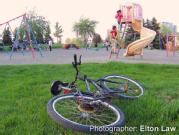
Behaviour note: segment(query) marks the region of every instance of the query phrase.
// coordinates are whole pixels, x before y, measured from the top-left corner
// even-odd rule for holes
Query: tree
[[[0,46],[4,45],[3,44],[3,38],[1,34],[0,36]]]
[[[172,33],[172,29],[171,28],[166,26],[167,25],[161,24],[160,27],[160,34],[161,32],[162,36],[166,36],[166,34],[171,34]]]
[[[159,49],[160,47],[160,34],[159,36],[160,25],[157,21],[156,18],[152,18],[152,22],[151,20],[152,26],[152,30],[154,30],[157,34],[155,37],[155,38],[152,43],[154,48]]]
[[[51,35],[50,37],[51,31],[49,24],[46,28],[44,36],[45,36],[44,41],[45,39],[45,43],[48,43],[49,39],[52,40],[52,39]]]
[[[17,31],[18,30],[19,30],[19,40],[22,41],[24,40],[26,36],[25,35],[25,29],[21,26],[20,25],[19,29],[17,28],[15,29],[14,34],[15,36]]]
[[[154,17],[153,16],[152,20],[148,20],[148,18],[145,23],[144,21],[144,26],[152,30],[154,30],[157,34],[155,37],[155,38],[152,43],[154,48],[159,49],[160,48],[159,37],[160,39],[159,35],[160,36],[159,32],[160,28],[160,24],[158,23],[156,18]]]
[[[59,22],[56,22],[55,25],[55,31],[54,35],[57,39],[57,42],[61,43],[61,39],[63,30],[61,26],[60,27]]]
[[[6,44],[12,44],[11,31],[10,33],[9,27],[8,27],[4,29],[3,34],[3,43]]]
[[[76,32],[77,37],[80,36],[81,40],[86,44],[87,41],[90,35],[91,37],[95,32],[95,28],[97,23],[98,22],[94,20],[90,20],[89,18],[80,18],[79,22],[75,22],[73,26],[73,31]]]
[[[150,29],[152,29],[152,24],[151,20],[147,19],[146,18],[146,22],[144,19],[144,27],[146,27]]]
[[[95,45],[96,48],[98,45],[98,43],[101,43],[102,39],[100,35],[98,33],[94,33],[93,38],[92,40]]]
[[[28,15],[27,16],[27,21],[30,26],[31,27],[33,32],[35,35],[38,42],[43,43],[45,42],[45,38],[49,33],[51,31],[49,26],[49,22],[47,21],[45,17],[37,15],[35,11],[33,10],[34,11],[29,11]],[[27,24],[23,24],[24,27]],[[33,39],[32,37],[32,33],[31,36],[32,40]]]
[[[13,34],[14,35],[14,39],[13,40],[15,40],[18,37],[18,40],[21,42],[25,39],[25,29],[22,26],[17,27],[14,29]],[[17,33],[18,32],[18,33]],[[18,35],[17,35],[18,34]]]
[[[153,30],[157,32],[158,30],[159,32],[160,26],[160,22],[159,24],[154,16],[152,19],[153,20],[146,19],[148,20],[144,21],[144,27],[146,27]]]
[[[127,31],[125,38],[125,45],[129,45],[131,43],[140,38],[140,33],[139,33],[135,31],[134,30],[132,26],[133,25],[129,25],[129,27],[127,27],[126,33]],[[125,47],[126,47],[127,46],[125,46]]]

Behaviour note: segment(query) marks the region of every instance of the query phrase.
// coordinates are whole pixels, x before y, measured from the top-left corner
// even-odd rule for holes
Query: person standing
[[[50,38],[48,42],[50,53],[52,50],[52,40]]]
[[[113,26],[111,32],[110,31],[111,43],[111,48],[112,46],[111,51],[109,57],[110,59],[112,55],[112,53],[118,54],[116,56],[117,59],[118,57],[120,48],[118,43],[117,42],[118,33],[117,30],[116,26]]]
[[[107,51],[108,51],[110,46],[110,42],[107,40],[105,40],[104,45],[105,46]]]

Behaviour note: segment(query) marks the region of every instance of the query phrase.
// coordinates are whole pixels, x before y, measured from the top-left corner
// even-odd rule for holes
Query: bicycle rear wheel
[[[134,99],[138,98],[144,94],[144,89],[141,84],[140,84],[136,81],[127,77],[119,75],[107,75],[109,76],[105,76],[101,82],[100,81],[101,86],[110,91],[117,91],[115,92],[119,91],[118,96],[123,98],[130,99]]]
[[[57,96],[51,99],[48,103],[47,109],[49,114],[53,120],[67,128],[70,128],[77,131],[89,133],[100,132],[110,132],[108,131],[100,131],[96,129],[98,128],[94,128],[94,126],[99,127],[103,127],[103,129],[108,128],[108,129],[112,127],[119,127],[124,125],[124,115],[122,111],[118,108],[106,102],[101,101],[101,105],[100,108],[103,108],[97,111],[96,109],[88,106],[87,110],[81,107],[80,107],[76,100],[76,96],[69,94],[70,95]],[[83,100],[87,100],[88,102],[93,101],[93,97],[85,96],[84,94],[83,98],[82,96]]]

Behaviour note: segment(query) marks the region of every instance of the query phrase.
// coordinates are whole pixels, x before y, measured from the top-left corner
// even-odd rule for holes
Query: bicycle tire
[[[136,99],[140,97],[144,94],[144,89],[142,85],[138,82],[126,76],[120,75],[108,75],[104,77],[103,78],[101,82],[100,80],[100,85],[104,88],[109,91],[113,91],[113,90],[111,87],[110,89],[108,85],[107,87],[107,84],[105,80],[108,80],[113,78],[117,78],[119,79],[128,81],[138,87],[140,91],[140,94],[136,96],[131,96],[126,94],[128,93],[123,94],[125,93],[120,93],[119,91],[118,96],[119,98],[132,99]]]
[[[64,96],[59,95],[55,97],[50,100],[49,101],[47,107],[48,114],[49,114],[51,118],[59,124],[67,128],[70,128],[76,131],[78,131],[88,133],[97,133],[100,131],[90,130],[90,125],[86,125],[75,122],[67,118],[66,118],[58,112],[57,111],[55,107],[56,103],[62,100],[69,98],[75,98],[73,94],[69,94],[67,95],[62,95]],[[116,113],[117,119],[117,120],[109,125],[104,125],[104,127],[109,127],[107,128],[115,127],[119,127],[124,126],[124,115],[122,111],[117,107],[106,102],[103,102],[103,104],[104,104],[110,108]],[[93,97],[91,97],[84,95],[84,98],[89,99],[93,99]]]

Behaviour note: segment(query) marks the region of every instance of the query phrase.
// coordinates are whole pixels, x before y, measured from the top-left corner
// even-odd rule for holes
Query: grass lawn
[[[65,129],[56,123],[48,116],[46,108],[48,100],[52,97],[49,90],[52,80],[56,80],[58,79],[66,81],[72,81],[74,76],[75,72],[71,65],[26,65],[22,66],[0,66],[0,135],[82,135],[82,133],[75,132],[69,129]],[[98,78],[110,74],[121,74],[126,75],[140,82],[144,86],[145,90],[144,96],[137,100],[129,101],[120,99],[115,99],[114,102],[118,107],[122,109],[125,115],[126,122],[126,126],[138,127],[138,132],[124,132],[119,134],[126,135],[159,135],[179,135],[179,66],[173,65],[160,65],[138,64],[128,64],[111,62],[106,64],[82,64],[82,71],[93,78]],[[177,131],[173,132],[139,132],[139,126],[142,125],[158,127],[162,126],[177,127]]]
[[[12,50],[10,46],[12,45],[6,45],[4,46],[0,45],[0,51],[2,51],[7,52]],[[62,48],[63,46],[63,45],[58,43],[54,43],[52,46],[52,48]],[[48,44],[40,44],[40,48],[43,50],[45,50],[49,48]],[[22,45],[21,44],[21,46],[22,46]],[[28,46],[29,48],[29,45]]]

